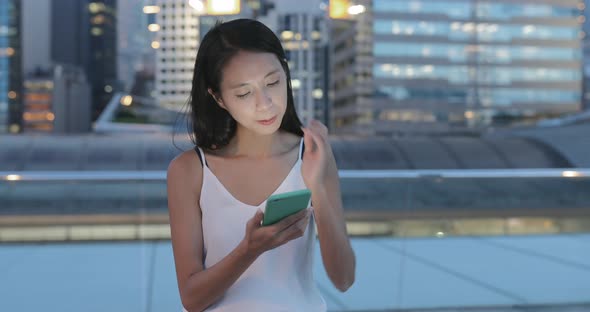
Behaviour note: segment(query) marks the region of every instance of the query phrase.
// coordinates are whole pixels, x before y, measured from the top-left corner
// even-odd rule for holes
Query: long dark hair
[[[223,68],[233,56],[240,51],[261,52],[273,53],[277,57],[285,72],[287,85],[287,105],[280,129],[303,137],[302,124],[295,111],[289,70],[284,50],[277,36],[266,26],[259,21],[248,19],[237,19],[230,21],[216,24],[204,37],[198,50],[194,70],[190,101],[190,121],[189,134],[194,144],[205,149],[218,149],[228,144],[235,134],[236,130],[236,122],[227,111],[220,107],[208,91],[209,87],[214,94],[219,94]]]

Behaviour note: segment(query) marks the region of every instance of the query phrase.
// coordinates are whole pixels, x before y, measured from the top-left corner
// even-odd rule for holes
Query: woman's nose
[[[260,110],[266,110],[270,108],[273,104],[272,99],[268,91],[263,89],[259,94],[260,94],[259,98],[257,100],[257,108]]]

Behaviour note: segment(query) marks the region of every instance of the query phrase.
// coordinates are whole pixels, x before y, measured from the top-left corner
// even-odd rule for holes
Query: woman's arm
[[[260,226],[263,216],[262,212],[258,211],[254,217],[249,220],[245,230],[246,234],[244,238],[237,247],[219,262],[207,269],[203,269],[203,240],[201,210],[199,204],[200,192],[202,184],[202,168],[194,151],[184,153],[172,161],[168,169],[167,181],[168,204],[170,220],[172,244],[176,269],[177,280],[182,303],[188,311],[201,311],[221,298],[226,291],[263,252],[281,245],[302,235],[309,218],[309,213],[304,211],[289,217],[274,225],[265,227]]]
[[[321,253],[323,262],[327,273],[332,282],[340,291],[344,292],[354,283],[356,262],[354,252],[350,244],[346,229],[342,204],[337,166],[330,146],[328,141],[327,128],[317,121],[312,121],[309,127],[305,129],[305,142],[307,147],[304,160],[308,162],[303,169],[306,183],[312,192],[312,201],[314,208],[314,214],[317,225]]]
[[[239,277],[256,258],[247,254],[243,245],[239,246],[218,263],[207,270],[203,270],[203,239],[201,219],[201,211],[199,205],[200,192],[202,183],[202,168],[196,154],[192,151],[183,154],[172,161],[168,169],[167,180],[168,203],[170,220],[172,244],[176,268],[177,280],[182,303],[187,311],[201,311],[219,299],[223,294]]]
[[[344,292],[354,283],[355,275],[355,256],[350,244],[346,229],[340,195],[339,184],[336,170],[336,174],[330,174],[326,182],[325,187],[312,190],[312,201],[314,204],[314,215],[316,220],[321,253],[323,262],[329,277],[338,290]]]

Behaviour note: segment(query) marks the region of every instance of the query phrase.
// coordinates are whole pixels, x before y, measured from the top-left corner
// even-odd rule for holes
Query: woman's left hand
[[[328,132],[326,127],[318,121],[312,120],[307,128],[303,129],[305,148],[301,170],[304,182],[312,192],[313,212],[313,217],[316,222],[322,258],[326,272],[335,286],[341,291],[345,291],[354,283],[356,262],[354,252],[351,247],[347,234],[339,184],[338,171],[333,153],[328,140]]]
[[[305,148],[301,170],[304,182],[310,190],[320,190],[324,185],[325,179],[331,164],[335,163],[334,158],[328,138],[328,130],[326,126],[317,120],[312,120],[307,128],[301,128],[304,132],[304,140]]]

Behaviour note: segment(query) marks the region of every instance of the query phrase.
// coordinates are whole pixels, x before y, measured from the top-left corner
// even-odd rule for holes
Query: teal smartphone
[[[311,191],[307,189],[300,190],[273,195],[268,198],[262,223],[263,226],[271,225],[287,217],[309,207],[311,196]]]

